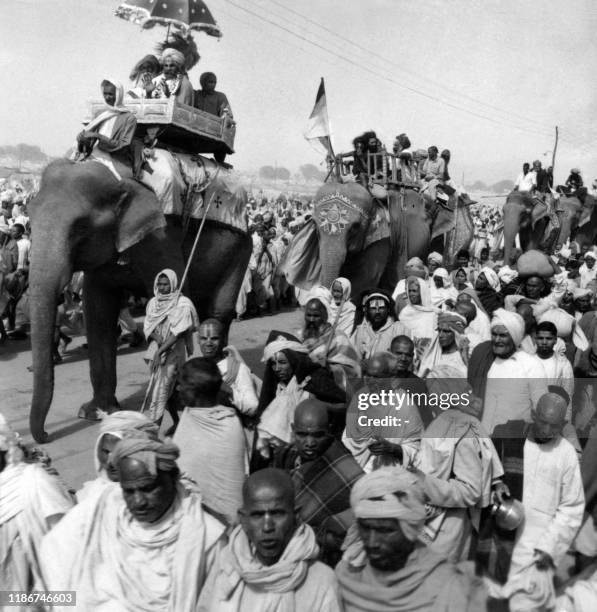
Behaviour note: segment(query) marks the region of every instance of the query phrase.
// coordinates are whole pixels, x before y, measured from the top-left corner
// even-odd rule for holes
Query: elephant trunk
[[[47,441],[47,435],[44,430],[45,421],[52,401],[54,384],[53,348],[57,306],[60,293],[71,277],[71,266],[68,249],[68,234],[59,235],[54,231],[46,231],[51,225],[35,223],[35,234],[40,237],[32,250],[29,284],[32,356],[33,362],[33,394],[30,412],[30,430],[33,437],[39,444]]]
[[[321,278],[321,284],[326,287],[330,288],[334,280],[340,276],[340,271],[347,255],[347,249],[345,243],[345,236],[339,236],[335,238],[321,238],[319,252],[322,269]]]
[[[510,205],[506,204],[504,207],[504,263],[509,266],[510,259],[515,247],[515,243],[516,235],[519,233],[522,214],[522,207],[515,205]]]

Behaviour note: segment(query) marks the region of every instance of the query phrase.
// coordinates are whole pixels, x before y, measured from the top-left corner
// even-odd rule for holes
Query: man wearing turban
[[[426,547],[419,539],[426,515],[424,491],[416,475],[397,466],[381,468],[364,476],[354,484],[351,494],[351,506],[357,520],[348,533],[344,544],[345,552],[342,560],[336,568],[344,610],[348,612],[405,612],[413,610],[424,612],[441,609],[447,612],[462,612],[486,609],[484,590],[464,568],[460,569]]]
[[[180,484],[177,463],[179,448],[171,442],[146,438],[123,438],[115,446],[110,456],[110,463],[117,469],[120,487],[106,489],[95,503],[95,511],[90,514],[84,501],[74,508],[42,542],[41,563],[46,587],[51,590],[71,590],[77,592],[77,609],[82,611],[115,610],[134,610],[180,612],[194,612],[204,583],[219,551],[224,526],[203,510],[200,494],[186,489]]]
[[[469,361],[468,378],[476,396],[483,398],[483,410],[481,421],[486,430],[491,434],[496,426],[515,419],[530,420],[532,410],[540,398],[548,389],[543,368],[536,358],[520,349],[525,332],[525,322],[519,314],[500,308],[495,311],[491,324],[492,339],[477,346],[473,351]]]
[[[178,102],[189,106],[193,106],[193,98],[194,94],[192,86],[186,73],[185,64],[185,56],[178,50],[171,48],[166,48],[162,53],[160,60],[162,71],[158,76],[154,78],[146,88],[146,93],[148,97],[157,98],[169,98],[174,96]]]

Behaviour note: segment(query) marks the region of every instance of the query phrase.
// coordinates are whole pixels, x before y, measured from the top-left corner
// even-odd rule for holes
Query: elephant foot
[[[94,399],[82,405],[78,412],[78,418],[94,421],[100,421],[106,415],[120,410],[120,406],[114,397],[108,404],[101,402],[99,402]]]

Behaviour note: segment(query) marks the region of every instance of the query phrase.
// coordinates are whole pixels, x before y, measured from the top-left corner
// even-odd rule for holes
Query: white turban
[[[304,345],[297,340],[291,340],[281,335],[265,346],[262,362],[266,362],[275,355],[275,354],[284,350],[289,350],[300,353],[307,354],[308,350]]]
[[[594,260],[595,261],[597,261],[597,255],[591,251],[588,251],[584,256],[585,259],[590,258]]]
[[[511,337],[516,347],[520,346],[525,334],[525,324],[523,319],[518,313],[510,312],[502,308],[500,308],[494,311],[494,315],[491,321],[491,328],[498,326],[504,326]]]
[[[501,286],[499,278],[496,272],[490,267],[486,266],[481,269],[480,274],[484,275],[489,285],[494,291],[498,292],[501,290]]]
[[[498,279],[506,285],[510,283],[518,277],[518,272],[515,270],[513,270],[506,266],[504,266],[499,270],[498,275]]]
[[[185,57],[183,53],[173,48],[165,48],[161,55],[161,59],[162,65],[166,59],[171,58],[182,70],[185,66]]]
[[[416,541],[423,526],[426,517],[424,497],[424,490],[417,476],[399,466],[381,468],[363,476],[355,483],[350,495],[351,506],[357,519],[397,519],[405,536],[411,541]]]
[[[430,253],[427,259],[428,264],[430,262],[438,263],[439,265],[443,264],[443,259],[442,255],[437,252],[433,252],[431,253]]]

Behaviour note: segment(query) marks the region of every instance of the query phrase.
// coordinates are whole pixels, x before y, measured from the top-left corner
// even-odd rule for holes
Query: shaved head
[[[294,444],[299,455],[303,461],[312,461],[321,456],[326,452],[332,441],[329,429],[329,417],[326,405],[319,401],[314,399],[308,399],[299,403],[295,411],[294,420],[292,427],[294,435]]]
[[[327,407],[323,402],[315,399],[306,399],[299,403],[295,409],[294,422],[294,427],[315,427],[327,430],[329,425],[329,419]]]
[[[545,444],[550,442],[557,438],[561,433],[566,421],[567,401],[559,394],[550,392],[544,395],[539,399],[536,410],[532,412],[533,422],[532,427],[532,431],[534,439],[538,444]]]
[[[255,472],[249,476],[243,486],[243,507],[238,511],[243,529],[247,537],[254,547],[255,555],[260,562],[268,566],[275,564],[280,558],[294,534],[298,523],[298,517],[295,507],[295,491],[291,476],[285,471],[278,469],[269,468]]]
[[[245,507],[253,500],[258,492],[264,489],[275,492],[276,497],[290,501],[292,506],[294,506],[295,489],[292,479],[286,471],[275,468],[267,468],[253,473],[245,480],[242,491],[243,497],[243,503]]]
[[[563,397],[559,394],[550,392],[543,395],[538,401],[536,410],[537,414],[547,418],[559,420],[564,422],[567,409],[567,404]]]

